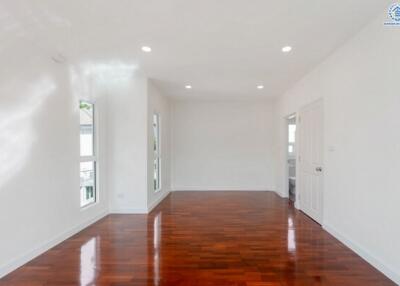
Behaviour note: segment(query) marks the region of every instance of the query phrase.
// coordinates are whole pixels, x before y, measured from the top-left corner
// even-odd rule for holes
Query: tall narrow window
[[[96,202],[96,166],[95,135],[94,106],[93,104],[85,101],[80,101],[80,203],[82,208]]]
[[[160,139],[160,119],[159,114],[155,113],[154,115],[153,113],[153,135],[154,141],[153,139],[154,160],[154,189],[157,193],[161,188],[161,160]]]
[[[288,125],[288,143],[289,141],[288,148],[288,152],[290,156],[294,156],[295,154],[295,144],[296,128],[296,124],[294,123],[292,123]]]

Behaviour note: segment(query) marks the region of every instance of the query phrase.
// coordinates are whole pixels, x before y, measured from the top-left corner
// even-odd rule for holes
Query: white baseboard
[[[285,194],[285,195],[280,192],[281,191],[276,190],[275,192],[279,197],[284,198],[288,198],[288,195]]]
[[[109,213],[112,214],[147,214],[148,212],[149,211],[145,208],[111,208]]]
[[[168,192],[163,192],[163,194],[153,202],[150,204],[148,208],[111,208],[109,212],[111,214],[147,214],[151,212],[152,210],[153,209],[167,197],[170,192],[171,191],[166,191]]]
[[[323,224],[323,228],[332,235],[360,256],[370,264],[381,272],[386,276],[400,286],[400,272],[396,272],[393,267],[391,267],[382,262],[382,261],[371,254],[367,250],[356,243],[342,234],[329,224]]]
[[[28,252],[27,254],[23,255],[4,265],[0,266],[0,278],[1,278],[25,264],[45,252],[77,233],[88,227],[109,214],[105,211],[98,215],[53,238]],[[339,232],[333,227],[328,224],[324,224],[323,228],[332,235],[380,271],[390,279],[400,285],[400,273],[395,272],[394,268],[387,265],[372,255],[362,247]],[[166,198],[170,192],[165,192],[164,194],[150,205],[148,209],[118,209],[110,210],[110,213],[119,214],[147,214]],[[174,188],[174,191],[222,191],[226,190],[235,191],[240,191],[244,189],[230,188],[205,188],[203,187],[199,188],[192,187],[188,188]],[[267,191],[264,189],[251,189],[251,191]]]
[[[19,257],[15,259],[9,263],[0,266],[0,278],[1,278],[8,274],[32,260],[38,256],[49,250],[72,236],[88,227],[109,214],[147,214],[167,197],[170,192],[166,192],[150,205],[149,209],[132,209],[128,208],[122,209],[112,209],[108,212],[109,211],[103,211],[98,215],[90,219],[55,237],[35,248],[31,250],[26,254]]]
[[[43,243],[37,247],[29,251],[25,254],[4,265],[0,266],[0,278],[1,278],[20,267],[62,242],[96,222],[109,214],[106,210],[98,215],[92,218],[53,238]]]
[[[164,191],[162,194],[162,195],[149,205],[147,212],[148,213],[149,213],[159,204],[170,194],[170,191]]]
[[[171,188],[173,192],[174,191],[274,191],[274,189],[263,186],[255,186],[251,187],[247,186],[246,187],[228,186],[216,186],[218,187],[212,186],[176,186]]]

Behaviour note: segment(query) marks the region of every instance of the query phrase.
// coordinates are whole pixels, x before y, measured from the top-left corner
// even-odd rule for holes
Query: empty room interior
[[[369,286],[400,285],[400,88],[400,3],[383,0],[322,1],[279,0],[145,0],[2,0],[0,7],[0,286],[143,285],[287,286],[312,285]]]

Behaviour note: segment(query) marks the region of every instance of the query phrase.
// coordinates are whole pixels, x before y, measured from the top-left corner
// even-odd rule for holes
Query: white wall
[[[19,62],[19,57],[2,57],[9,68],[0,70],[0,223],[1,227],[0,260],[0,277],[16,268],[110,212],[115,213],[146,213],[166,196],[170,189],[169,101],[161,95],[148,79],[139,73],[136,66],[117,62],[56,64],[49,59],[30,54],[30,62]],[[79,99],[85,99],[95,103],[98,151],[98,202],[84,209],[80,208],[79,171],[80,154],[79,133]],[[148,157],[151,141],[148,134],[153,110],[162,115],[162,133],[163,163],[162,190],[156,194],[150,190],[152,183],[152,158]],[[35,52],[34,48],[30,48],[30,53]],[[149,176],[151,184],[147,185]],[[148,177],[148,166],[151,172]]]
[[[284,117],[299,110],[302,106],[323,97],[325,110],[325,152],[324,227],[334,234],[398,283],[400,283],[400,246],[395,239],[400,236],[398,204],[400,200],[397,178],[400,171],[399,95],[397,85],[400,72],[400,30],[396,27],[384,27],[385,16],[379,18],[307,76],[281,98],[277,105],[278,117],[271,102],[256,100],[193,100],[168,102],[147,79],[136,72],[136,67],[116,62],[96,64],[55,63],[34,43],[12,36],[0,52],[0,197],[0,276],[64,239],[107,213],[109,208],[114,212],[146,212],[168,193],[170,188],[181,190],[275,190],[283,196],[285,162]],[[80,209],[79,196],[79,98],[96,102],[99,151],[99,203],[84,209]],[[149,184],[152,167],[149,133],[151,114],[155,110],[161,113],[163,161],[162,192],[154,194]],[[279,149],[274,145],[277,136]],[[172,138],[167,137],[170,127]]]
[[[399,221],[400,217],[399,207],[400,197],[398,177],[400,173],[400,128],[399,121],[400,95],[398,86],[400,71],[400,28],[384,26],[386,14],[373,22],[286,93],[278,104],[280,151],[278,182],[278,192],[285,196],[283,190],[285,161],[284,120],[285,116],[297,111],[303,106],[319,98],[323,98],[325,113],[324,127],[325,131],[325,152],[324,227],[397,282],[400,283],[400,245],[397,240],[400,235]]]
[[[127,71],[126,76],[112,83],[108,83],[108,127],[109,131],[108,140],[108,188],[110,191],[110,211],[113,213],[147,213],[147,152],[148,148],[147,133],[148,108],[147,83],[147,79],[134,71]]]
[[[10,57],[6,63],[10,68],[0,73],[0,160],[0,224],[2,228],[0,250],[0,277],[19,266],[108,213],[146,213],[164,198],[170,191],[169,101],[161,95],[148,79],[140,74],[135,66],[116,62],[73,64],[54,64],[51,59],[31,56],[31,63],[19,63],[17,59]],[[98,203],[84,209],[80,209],[79,176],[79,99],[85,99],[95,103],[98,147]],[[152,153],[148,156],[152,139],[149,135],[153,111],[159,112],[162,118],[162,139],[163,159],[162,190],[156,194],[152,191]]]
[[[275,190],[274,153],[274,116],[271,104],[267,101],[255,100],[226,100],[222,101],[204,100],[177,100],[173,103],[172,128],[172,152],[173,156],[172,169],[172,188],[176,190]]]
[[[90,74],[83,76],[79,67],[72,63],[56,64],[48,57],[42,56],[42,50],[37,48],[34,44],[14,39],[0,52],[0,60],[2,64],[0,68],[0,224],[1,228],[0,241],[0,277],[24,263],[107,213],[108,207],[105,177],[106,170],[105,127],[105,97],[95,86]],[[96,103],[99,151],[99,202],[86,209],[80,209],[80,189],[79,166],[80,157],[79,144],[79,102],[81,98],[88,99]]]
[[[107,84],[108,120],[108,184],[111,213],[146,213],[158,204],[170,191],[170,154],[169,121],[170,111],[169,100],[161,94],[152,81],[134,71],[116,82]],[[153,141],[152,118],[154,111],[161,115],[161,137],[162,161],[161,190],[155,194],[153,188],[153,152],[152,145]]]
[[[160,201],[168,195],[171,189],[170,178],[171,178],[170,167],[170,158],[171,160],[170,151],[170,99],[161,93],[151,80],[148,80],[148,87],[148,147],[148,192],[147,207],[149,211],[156,206]],[[160,139],[161,161],[161,190],[157,192],[154,191],[154,184],[153,180],[154,176],[154,167],[153,163],[154,161],[153,142],[154,138],[153,133],[153,114],[155,113],[159,114],[160,124]]]

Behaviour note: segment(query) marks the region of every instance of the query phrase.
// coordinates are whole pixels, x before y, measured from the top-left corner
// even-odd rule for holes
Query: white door
[[[303,212],[319,223],[322,224],[323,180],[323,103],[321,100],[304,107],[299,114],[299,129],[300,133],[299,140],[299,152],[298,156],[299,168],[298,174],[299,176],[298,181],[300,200],[300,207]]]

